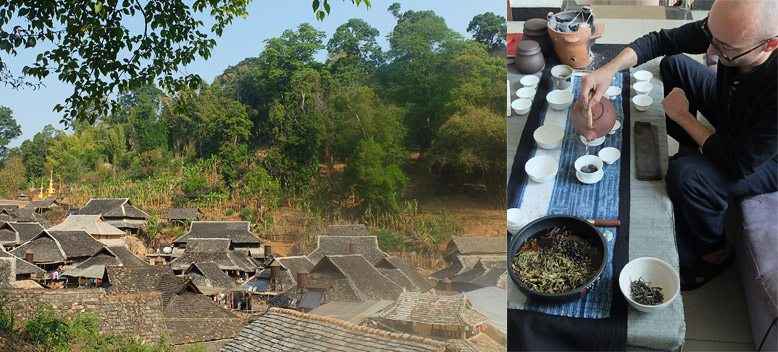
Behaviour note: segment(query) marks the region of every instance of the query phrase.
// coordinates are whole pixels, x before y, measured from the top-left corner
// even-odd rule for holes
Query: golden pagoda
[[[55,196],[56,192],[56,190],[53,186],[53,171],[52,169],[50,176],[50,181],[49,186],[47,189],[47,198]]]

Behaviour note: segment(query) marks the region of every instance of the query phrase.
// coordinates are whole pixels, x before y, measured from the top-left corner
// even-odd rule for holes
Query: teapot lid
[[[537,41],[531,40],[523,40],[517,44],[517,54],[528,55],[534,55],[540,51],[540,47]]]
[[[524,30],[537,31],[546,30],[547,22],[547,20],[542,18],[534,18],[526,21],[523,26]]]

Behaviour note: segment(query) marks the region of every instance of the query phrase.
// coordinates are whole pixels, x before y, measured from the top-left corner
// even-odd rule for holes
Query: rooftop
[[[257,245],[266,242],[252,233],[250,229],[250,223],[247,221],[193,221],[190,226],[189,232],[175,240],[174,243],[180,244],[185,243],[193,239],[214,239],[221,238],[228,239],[234,244],[253,244]]]
[[[472,308],[466,298],[462,296],[446,296],[423,293],[406,292],[401,294],[394,306],[386,313],[382,317],[383,319],[390,320],[414,322],[434,325],[461,326],[467,327],[474,326],[487,322],[488,318]]]
[[[317,236],[317,248],[307,256],[314,263],[316,263],[325,256],[330,255],[357,254],[361,254],[372,266],[382,259],[388,257],[388,254],[379,249],[376,236]],[[347,253],[349,245],[353,240],[356,244],[356,253]]]
[[[102,215],[106,218],[121,218],[144,219],[149,218],[149,215],[136,207],[129,201],[129,198],[92,198],[81,208],[77,212],[78,215]]]

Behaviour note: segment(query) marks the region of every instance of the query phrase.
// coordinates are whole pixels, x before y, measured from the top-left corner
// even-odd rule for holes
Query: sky
[[[209,83],[229,66],[236,64],[245,58],[258,56],[264,48],[264,40],[280,36],[284,30],[296,28],[300,23],[307,22],[317,29],[326,33],[325,44],[330,39],[336,28],[351,18],[361,18],[379,31],[378,43],[385,52],[390,48],[386,36],[394,27],[396,20],[387,9],[393,2],[401,3],[401,12],[412,10],[416,11],[431,10],[446,20],[447,26],[467,39],[472,37],[466,30],[474,15],[491,12],[505,17],[506,8],[502,0],[473,1],[469,0],[424,0],[408,1],[386,0],[371,0],[371,8],[367,9],[364,4],[354,5],[349,1],[330,0],[331,12],[322,22],[316,20],[309,0],[274,1],[254,0],[249,6],[247,19],[238,18],[226,28],[221,37],[216,37],[217,46],[212,51],[212,55],[208,60],[200,59],[181,69],[185,73],[196,73]],[[62,115],[51,111],[57,103],[64,104],[65,99],[72,93],[72,87],[58,81],[54,74],[43,81],[45,87],[35,90],[29,88],[15,90],[0,83],[0,106],[11,107],[15,119],[22,129],[22,135],[10,142],[9,147],[19,146],[25,139],[30,139],[50,123],[59,130],[65,128],[60,122]],[[38,52],[21,52],[15,57],[9,57],[4,52],[2,58],[12,71],[18,74],[23,66],[32,62]],[[327,50],[322,50],[315,58],[324,63]]]

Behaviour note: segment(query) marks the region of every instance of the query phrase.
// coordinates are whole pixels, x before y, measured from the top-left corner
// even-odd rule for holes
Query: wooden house
[[[228,239],[232,249],[249,251],[251,258],[264,258],[264,252],[260,245],[266,241],[251,232],[251,227],[249,221],[193,221],[188,232],[174,241],[173,242],[174,257],[180,255],[191,240],[204,239]]]
[[[414,269],[410,267],[398,257],[394,256],[390,256],[380,260],[379,262],[375,264],[375,268],[384,276],[388,278],[393,282],[402,287],[409,292],[426,292],[433,288],[436,285],[432,281],[426,278]]]
[[[180,224],[187,220],[194,221],[199,219],[205,216],[198,208],[170,208],[167,212],[163,217],[168,223],[178,223]]]
[[[249,256],[249,252],[245,250],[235,250],[232,246],[230,239],[220,238],[200,238],[187,240],[187,246],[181,255],[170,262],[170,267],[174,270],[176,274],[181,274],[193,264],[202,263],[215,263],[219,269],[227,273],[229,276],[237,279],[242,277],[245,279],[254,274],[258,266]]]
[[[121,230],[134,234],[138,234],[142,228],[146,226],[149,215],[136,207],[130,202],[129,198],[92,198],[84,206],[77,211],[76,215],[101,215],[107,223]]]
[[[43,279],[45,271],[32,263],[26,260],[21,257],[16,256],[6,251],[0,246],[0,258],[11,259],[15,261],[14,268],[14,273],[15,281],[30,280],[36,280]]]
[[[504,289],[507,287],[507,268],[505,262],[506,255],[456,255],[449,266],[441,270],[430,275],[429,277],[438,281],[437,290],[447,290],[442,285],[442,281],[448,278],[452,283],[451,290],[458,292],[469,291],[486,286],[495,286]]]
[[[183,277],[190,279],[195,286],[205,295],[210,295],[226,291],[234,288],[237,286],[237,282],[222,271],[216,263],[210,262],[205,263],[193,263],[183,272]]]
[[[405,292],[400,295],[393,307],[380,317],[380,321],[394,330],[426,336],[454,339],[467,339],[480,333],[486,327],[487,317],[473,309],[465,296],[445,296],[426,293]]]
[[[126,236],[126,232],[107,223],[101,215],[70,215],[63,222],[48,229],[51,231],[82,231],[86,232],[98,240],[119,239]]]
[[[317,247],[307,257],[314,263],[316,263],[325,256],[332,255],[361,254],[372,266],[390,255],[380,250],[376,236],[317,236]]]
[[[27,258],[27,251],[31,251],[32,258],[27,260],[42,268],[47,271],[52,271],[56,269],[60,266],[66,266],[80,263],[88,259],[102,249],[103,245],[84,231],[44,231],[39,234],[30,240],[13,249],[10,253],[18,257],[23,257]]]
[[[78,279],[70,286],[77,287],[92,287],[97,285],[104,276],[106,267],[111,266],[143,266],[148,264],[146,262],[132,254],[126,247],[120,246],[114,247],[104,247],[99,251],[88,259],[77,265],[63,272],[62,276]]]
[[[347,351],[374,351],[399,352],[446,351],[446,345],[442,342],[427,338],[396,333],[364,327],[336,319],[313,315],[285,309],[271,308],[263,315],[244,328],[236,337],[219,351],[226,352],[278,351],[285,350],[342,352]]]
[[[35,212],[35,209],[29,208],[23,207],[25,208],[11,209],[0,209],[0,221],[11,222],[26,222],[39,223],[43,228],[47,228],[51,227],[50,221],[40,214]]]

